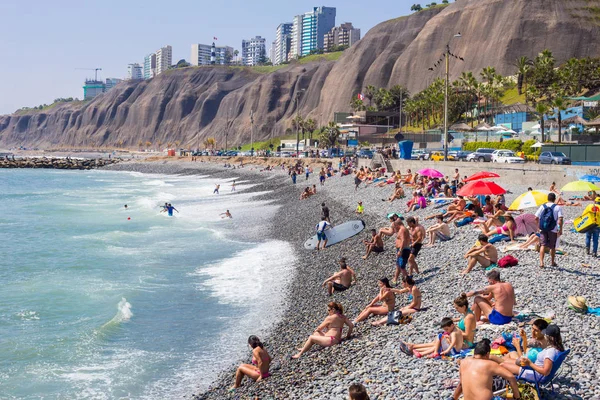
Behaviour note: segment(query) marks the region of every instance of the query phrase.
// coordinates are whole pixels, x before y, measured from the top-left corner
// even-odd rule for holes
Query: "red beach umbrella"
[[[457,193],[458,195],[465,196],[488,195],[498,195],[506,193],[506,190],[501,187],[493,182],[481,180],[477,180],[469,183],[462,187]]]
[[[466,180],[465,178],[465,182],[469,182],[483,179],[492,178],[498,178],[501,176],[496,173],[486,171],[482,171],[469,176]]]

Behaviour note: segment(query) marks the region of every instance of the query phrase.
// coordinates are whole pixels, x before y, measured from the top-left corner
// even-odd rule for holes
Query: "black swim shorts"
[[[340,292],[344,291],[348,289],[349,288],[336,282],[333,282],[333,287],[335,291],[339,291]]]

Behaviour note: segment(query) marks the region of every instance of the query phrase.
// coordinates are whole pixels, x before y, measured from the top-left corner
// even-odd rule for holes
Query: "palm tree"
[[[295,127],[297,132],[302,129],[303,129],[305,122],[305,121],[298,113],[295,118],[292,121]]]
[[[558,125],[558,142],[561,143],[562,141],[562,111],[567,110],[568,106],[566,99],[562,95],[558,95],[551,103],[552,109],[551,111],[554,116],[556,116]]]
[[[372,85],[368,85],[365,89],[364,93],[364,97],[368,99],[369,99],[369,106],[372,106],[372,100],[375,95],[377,91],[377,88]]]
[[[516,61],[514,65],[517,69],[517,86],[518,94],[521,95],[523,90],[523,86],[526,82],[526,78],[533,64],[533,62],[529,58],[525,56],[520,56]]]
[[[239,51],[238,50],[234,50],[233,54],[234,54],[235,61],[237,64],[237,58],[239,54]]]
[[[354,112],[361,111],[365,110],[365,106],[363,101],[357,97],[355,97],[357,96],[353,97],[350,103],[350,106],[351,108]]]
[[[206,139],[205,139],[203,143],[206,149],[210,148],[211,150],[215,148],[216,146],[216,141],[214,137],[210,137]]]
[[[545,140],[545,127],[544,118],[547,113],[548,113],[549,109],[548,105],[544,102],[538,102],[535,107],[536,112],[540,117],[541,123],[540,121],[541,131],[541,142],[543,143]]]
[[[321,131],[320,141],[320,145],[325,148],[329,148],[333,147],[337,143],[337,139],[340,133],[339,127],[335,122],[331,121],[327,126],[322,128]]]
[[[316,128],[316,121],[310,118],[304,121],[304,128],[308,131],[310,135],[309,137],[312,142],[313,135],[313,132]]]

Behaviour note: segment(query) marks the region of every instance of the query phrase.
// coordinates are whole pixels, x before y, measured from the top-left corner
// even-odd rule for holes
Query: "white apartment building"
[[[172,48],[169,44],[165,46],[160,48],[156,53],[156,75],[158,75],[170,68],[172,64]]]
[[[274,65],[277,65],[288,61],[288,54],[290,53],[291,45],[291,39],[292,35],[293,23],[281,23],[277,28],[275,41],[273,42],[273,46],[271,60]]]
[[[296,15],[293,20],[291,33],[290,38],[290,49],[288,53],[288,61],[297,58],[301,53],[302,42],[303,20],[303,15]]]
[[[139,80],[143,79],[143,71],[142,66],[141,66],[137,63],[130,63],[132,64],[128,64],[127,76],[126,80]]]
[[[191,47],[190,63],[195,66],[206,65],[211,65],[211,45],[201,44],[192,44]],[[225,65],[231,62],[233,58],[233,48],[229,46],[215,46],[215,64]]]
[[[156,53],[147,54],[144,58],[143,75],[143,79],[149,79],[153,78],[156,74]]]
[[[259,36],[257,36],[248,40],[242,40],[242,64],[244,65],[251,66],[258,65],[263,57],[267,57],[266,50],[266,39]]]

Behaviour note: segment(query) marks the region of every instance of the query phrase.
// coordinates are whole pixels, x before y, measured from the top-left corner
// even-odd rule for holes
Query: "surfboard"
[[[352,220],[333,227],[333,228],[325,230],[325,234],[328,240],[326,247],[329,247],[358,234],[365,228],[365,223],[361,220]],[[304,244],[305,249],[314,250],[318,242],[317,235],[315,235],[308,239]]]

